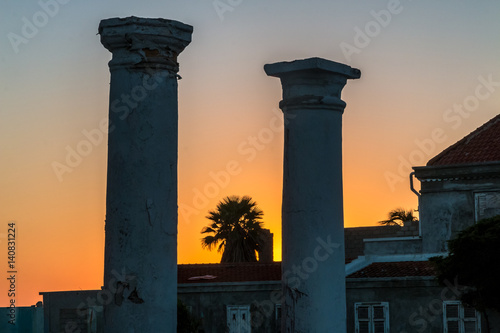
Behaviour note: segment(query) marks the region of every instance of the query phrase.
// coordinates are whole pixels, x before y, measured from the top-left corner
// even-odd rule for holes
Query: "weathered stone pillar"
[[[341,99],[341,91],[348,79],[360,78],[360,71],[343,64],[318,58],[312,58],[290,62],[282,62],[263,66],[267,75],[281,78],[284,99],[279,104],[284,113],[285,124],[282,219],[282,260],[283,280],[282,331],[287,333],[298,332],[346,332],[345,264],[344,251],[342,167],[342,114],[346,105]]]
[[[178,131],[177,56],[191,41],[192,27],[176,21],[130,17],[102,20],[98,28],[102,44],[113,54],[109,65],[111,74],[109,122],[105,240],[104,295],[113,295],[105,298],[104,325],[106,333],[176,332],[177,277],[177,167]]]

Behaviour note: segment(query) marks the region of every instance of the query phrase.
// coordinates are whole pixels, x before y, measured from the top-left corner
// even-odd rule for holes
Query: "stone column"
[[[102,292],[104,301],[104,331],[129,333],[152,332],[176,332],[177,276],[177,174],[178,128],[177,57],[191,41],[192,27],[176,21],[130,17],[102,20],[99,26],[100,42],[113,54],[109,65],[111,74],[110,95],[105,239],[104,288]]]
[[[275,63],[263,66],[267,75],[280,78],[283,90],[283,98],[279,106],[284,111],[285,125],[282,218],[282,267],[283,277],[282,332],[346,332],[345,262],[344,251],[342,167],[342,115],[346,104],[341,99],[341,91],[348,79],[356,79],[360,77],[360,71],[343,64],[318,58]]]

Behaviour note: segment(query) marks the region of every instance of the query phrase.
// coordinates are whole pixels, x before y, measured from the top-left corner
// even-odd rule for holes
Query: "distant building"
[[[0,332],[5,333],[44,333],[44,320],[43,318],[44,310],[42,306],[42,302],[38,302],[36,306],[26,307],[17,307],[13,308],[5,307],[0,308],[0,318],[2,318],[0,322]]]
[[[113,300],[105,297],[111,293],[100,293],[100,290],[80,290],[78,291],[40,292],[43,297],[44,319],[45,333],[103,333],[103,303]]]
[[[430,160],[425,167],[414,167],[415,175],[421,183],[419,202],[420,218],[422,222],[423,252],[438,252],[447,250],[447,240],[455,237],[459,231],[482,219],[500,214],[500,114]]]
[[[202,320],[203,332],[226,332],[227,327],[233,328],[228,332],[278,332],[279,324],[279,307],[280,303],[272,300],[273,294],[281,290],[281,262],[271,263],[206,264],[178,265],[178,297],[192,310],[192,314]],[[237,330],[237,328],[249,328],[245,331]]]
[[[402,226],[385,226],[350,228],[344,229],[346,261],[347,332],[363,333],[444,332],[450,333],[484,332],[484,318],[472,308],[468,308],[459,302],[456,281],[450,281],[446,287],[438,285],[428,258],[437,255],[446,255],[446,242],[460,231],[482,218],[500,214],[500,115],[491,120],[429,161],[426,167],[414,167],[416,177],[421,183],[419,198],[420,222],[410,222]],[[193,315],[201,320],[200,332],[210,333],[233,332],[280,332],[281,302],[281,274],[297,277],[297,284],[315,272],[312,258],[311,263],[294,272],[282,272],[280,262],[267,262],[232,264],[206,264],[178,265],[178,296],[188,307]],[[101,316],[99,312],[103,303],[114,301],[107,289],[96,291],[43,293],[45,317],[47,332],[59,332],[68,325],[76,325],[84,332],[99,332]],[[492,332],[500,332],[500,315],[494,314],[489,317]],[[76,313],[80,318],[69,318]]]
[[[258,261],[267,263],[275,261],[274,260],[273,250],[274,242],[274,237],[273,239],[274,234],[268,229],[263,228],[263,232],[262,237],[263,239],[260,250],[258,252]]]

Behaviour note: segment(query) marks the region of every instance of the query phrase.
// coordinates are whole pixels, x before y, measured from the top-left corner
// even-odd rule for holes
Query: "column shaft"
[[[360,76],[359,70],[353,69],[348,66],[317,58],[265,65],[267,75],[280,77],[283,89],[283,99],[280,103],[285,119],[284,165],[283,178],[282,229],[283,245],[282,258],[284,304],[282,304],[282,332],[346,332],[345,270],[343,220],[342,157],[342,115],[345,104],[340,98],[341,91],[349,78],[356,78]]]
[[[105,241],[104,289],[113,295],[104,308],[105,332],[176,332],[177,282],[177,152],[178,146],[177,55],[189,44],[192,28],[176,21],[130,17],[125,19],[111,19],[102,21],[99,27],[102,44],[114,54],[109,64],[111,73],[110,96]]]

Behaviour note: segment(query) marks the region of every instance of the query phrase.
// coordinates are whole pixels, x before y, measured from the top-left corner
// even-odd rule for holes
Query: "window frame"
[[[389,308],[389,302],[355,302],[354,305],[354,309],[355,331],[356,333],[360,333],[360,322],[368,322],[368,333],[375,333],[375,322],[384,322],[384,333],[390,333]],[[378,319],[374,318],[374,307],[383,307],[383,312],[384,316],[383,320]],[[368,307],[368,318],[367,320],[363,318],[359,318],[359,307]]]
[[[474,309],[475,313],[474,321],[471,317],[465,318],[465,305],[460,301],[456,300],[451,301],[443,301],[443,333],[449,333],[448,322],[458,322],[458,333],[465,333],[465,322],[475,322],[475,333],[481,333],[481,316],[480,312]],[[447,307],[452,305],[458,305],[458,317],[447,317],[448,311]]]
[[[474,213],[475,223],[476,223],[485,218],[495,216],[495,213],[491,216],[487,215],[482,211],[484,207],[483,208],[484,201],[488,201],[487,197],[494,201],[494,197],[496,198],[500,198],[500,189],[491,189],[487,190],[473,191],[474,203]]]
[[[277,333],[280,333],[281,331],[281,325],[282,309],[281,304],[275,304],[275,321],[276,325],[275,330]]]
[[[245,320],[247,324],[247,328],[241,326],[245,326],[240,323],[240,324],[237,330],[238,332],[245,332],[250,333],[252,332],[251,317],[250,305],[227,305],[226,308],[226,324],[229,331],[231,326],[230,323],[232,319],[230,315],[232,311],[233,310],[237,310],[238,312],[243,311],[247,314],[248,314],[247,318]]]

